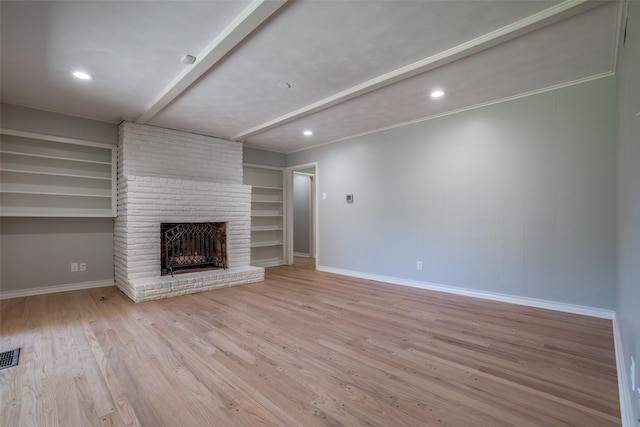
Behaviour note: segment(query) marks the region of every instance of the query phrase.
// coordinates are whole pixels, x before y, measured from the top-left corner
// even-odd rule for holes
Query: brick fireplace
[[[115,275],[116,285],[134,301],[138,302],[264,280],[264,269],[250,266],[250,207],[251,193],[250,186],[242,185],[242,145],[235,142],[144,125],[125,123],[120,125],[120,140],[118,150],[118,214],[115,222],[114,243]],[[162,275],[162,260],[161,225],[169,223],[225,223],[227,268],[200,269],[173,275]]]

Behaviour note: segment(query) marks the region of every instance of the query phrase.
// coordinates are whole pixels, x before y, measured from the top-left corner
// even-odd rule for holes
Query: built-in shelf
[[[69,217],[114,217],[116,213],[116,146],[112,145],[8,129],[0,129],[0,216]]]
[[[251,213],[252,226],[251,231],[251,265],[266,267],[284,264],[284,214],[285,210],[284,195],[284,169],[257,165],[244,164],[244,183],[252,186]]]
[[[66,173],[53,172],[39,171],[25,170],[6,168],[0,168],[0,172],[25,174],[38,175],[42,175],[56,177],[84,178],[86,179],[101,180],[111,181],[113,179],[109,176],[86,175]]]
[[[264,186],[257,185],[251,187],[255,190],[264,190],[283,191],[283,188],[281,187]]]
[[[274,241],[270,241],[266,242],[252,242],[250,246],[253,248],[263,247],[278,246],[282,246],[283,244],[282,242]]]
[[[64,160],[78,162],[91,163],[96,164],[111,165],[111,162],[99,161],[62,157],[55,156],[26,153],[15,151],[9,151],[0,149],[0,155],[4,154],[7,155],[15,155],[25,157],[29,157],[49,159],[58,160]]]
[[[263,267],[269,267],[281,265],[283,264],[283,261],[281,257],[279,257],[269,258],[264,256],[260,258],[260,266]],[[252,250],[252,252],[260,250],[261,248],[257,249]]]
[[[283,230],[283,227],[277,226],[253,226],[251,229],[252,232],[274,231],[279,231]]]
[[[37,195],[59,196],[80,197],[87,197],[104,198],[111,199],[111,194],[102,195],[98,194],[73,193],[61,193],[38,191],[33,191],[7,190],[3,188],[1,193],[8,194],[14,194]]]

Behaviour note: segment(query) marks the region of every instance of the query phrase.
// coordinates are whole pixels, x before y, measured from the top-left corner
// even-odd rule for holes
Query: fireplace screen
[[[217,223],[161,223],[162,254],[161,259],[161,274],[165,275],[188,271],[221,268],[227,268],[226,234],[226,223],[221,222]]]

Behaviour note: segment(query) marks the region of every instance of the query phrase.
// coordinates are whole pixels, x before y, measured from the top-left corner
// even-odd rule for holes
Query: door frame
[[[287,241],[285,259],[285,263],[290,265],[294,262],[293,249],[293,178],[294,172],[304,169],[315,168],[314,178],[311,182],[311,197],[312,207],[310,211],[312,217],[310,223],[312,238],[310,242],[310,256],[314,257],[316,267],[318,263],[319,231],[318,204],[319,172],[319,167],[318,162],[312,162],[288,167],[285,169],[286,209],[287,213],[286,217],[285,234]]]

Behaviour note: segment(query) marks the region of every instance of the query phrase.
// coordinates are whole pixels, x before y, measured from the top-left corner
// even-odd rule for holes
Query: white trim
[[[606,72],[599,74],[539,89],[507,97],[473,105],[424,117],[371,130],[351,135],[328,141],[286,152],[285,154],[292,154],[298,152],[312,149],[336,143],[398,128],[415,124],[447,116],[461,113],[493,105],[515,100],[577,85],[604,78],[615,76],[615,72]]]
[[[15,136],[34,139],[39,139],[70,144],[90,146],[92,147],[109,149],[115,152],[116,144],[111,144],[87,140],[77,139],[33,132],[19,130],[6,128],[0,128],[0,134]]]
[[[244,162],[243,165],[249,167],[265,169],[283,171],[287,168],[285,167],[274,166],[255,163],[250,163]],[[244,184],[247,185],[252,185],[250,184]]]
[[[115,285],[113,280],[103,280],[99,281],[95,281],[58,285],[37,288],[33,288],[10,291],[0,291],[0,300],[22,297],[48,294],[62,292],[95,288],[104,287],[109,287]]]
[[[308,253],[293,252],[293,256],[296,257],[312,258],[311,257],[309,253]]]
[[[296,170],[305,169],[313,167],[315,171],[314,179],[312,185],[312,196],[313,200],[312,204],[313,218],[312,224],[313,232],[313,239],[312,239],[309,257],[316,259],[316,267],[318,262],[320,231],[319,204],[319,188],[320,183],[319,178],[319,161],[312,162],[286,167],[285,181],[288,185],[286,191],[285,198],[287,202],[287,221],[285,225],[288,248],[285,258],[286,262],[291,265],[294,261],[293,244],[293,175]]]
[[[617,375],[620,405],[622,427],[636,427],[632,411],[633,409],[631,387],[629,383],[629,373],[626,368],[627,366],[622,344],[622,340],[618,321],[615,314],[613,320],[614,346],[616,358]]]
[[[393,277],[372,274],[355,271],[340,269],[318,265],[317,270],[326,272],[393,284],[454,294],[520,305],[540,308],[607,319],[613,319],[615,312],[611,310],[552,301],[490,292],[449,286]]]

